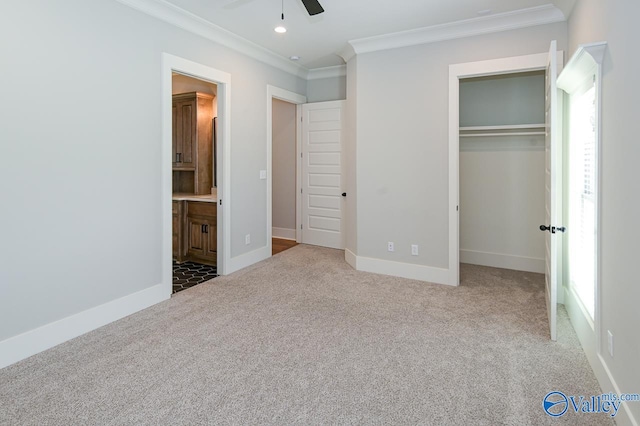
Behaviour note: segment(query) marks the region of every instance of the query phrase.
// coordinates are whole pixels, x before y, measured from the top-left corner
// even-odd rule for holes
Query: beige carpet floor
[[[299,245],[270,259],[226,277],[220,277],[177,294],[169,300],[25,360],[0,371],[0,425],[239,424],[399,424],[468,425],[611,424],[605,415],[567,413],[559,419],[550,418],[542,411],[542,399],[549,391],[558,390],[570,395],[593,395],[601,392],[563,309],[560,314],[558,343],[549,341],[541,275],[468,265],[462,267],[462,285],[456,288],[354,271],[344,261],[342,251]]]

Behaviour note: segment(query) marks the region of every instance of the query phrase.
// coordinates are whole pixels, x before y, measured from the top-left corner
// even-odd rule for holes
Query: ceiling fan
[[[319,0],[301,0],[303,4],[307,10],[310,16],[313,16],[324,12],[323,8],[318,1]]]
[[[310,16],[313,16],[324,12],[323,8],[320,4],[318,0],[300,0],[305,7]],[[247,1],[247,0],[233,0],[227,3],[227,7],[229,6],[238,5]]]

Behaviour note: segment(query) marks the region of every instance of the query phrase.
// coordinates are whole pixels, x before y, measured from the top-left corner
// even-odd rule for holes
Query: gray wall
[[[544,148],[544,136],[527,137],[467,138],[460,141],[460,262],[544,273],[544,235],[537,227],[545,221],[544,174],[545,167]]]
[[[358,99],[357,84],[357,67],[358,57],[354,56],[347,64],[347,94],[345,106],[345,139],[343,147],[343,151],[345,156],[344,160],[348,166],[345,173],[347,196],[345,202],[345,248],[355,254],[357,254],[357,236],[358,232],[357,211],[358,200],[357,187],[357,154],[356,150],[357,132],[357,104]]]
[[[545,124],[545,77],[544,72],[529,72],[460,80],[460,126],[505,125],[532,124]]]
[[[448,100],[448,66],[452,64],[547,52],[551,40],[557,39],[560,49],[567,49],[566,23],[554,24],[449,41],[359,55],[357,66],[357,102],[356,159],[358,200],[357,223],[358,228],[357,255],[442,268],[448,268]],[[420,245],[420,256],[410,256],[410,244]],[[386,249],[386,241],[395,241],[396,251],[390,254]]]
[[[0,295],[0,341],[24,332],[158,284],[161,280],[161,121],[161,56],[164,51],[232,74],[231,127],[231,256],[236,256],[266,245],[266,182],[259,179],[259,170],[266,169],[266,84],[305,94],[306,82],[209,41],[159,21],[112,0],[6,1],[0,19],[3,68],[0,136],[5,161],[0,171],[0,190],[6,202],[0,212]],[[252,245],[244,245],[244,234],[252,233]]]
[[[272,159],[273,163],[272,182],[272,222],[274,228],[280,228],[289,229],[295,232],[296,218],[296,105],[273,98],[272,105]]]
[[[316,102],[338,100],[342,100],[346,99],[346,76],[338,77],[322,79],[308,80],[307,85],[307,102],[311,103]]]
[[[640,36],[637,19],[640,14],[640,2],[616,0],[608,2],[595,0],[582,0],[577,2],[569,23],[570,52],[574,52],[579,44],[602,41],[608,41],[603,67],[602,110],[601,194],[601,256],[602,344],[601,352],[605,363],[622,392],[637,392],[640,384],[640,370],[637,363],[640,358],[640,334],[637,327],[640,322],[638,272],[635,266],[638,261],[640,202],[638,198],[638,161],[640,150],[635,126],[640,116],[640,105],[637,101],[637,95],[640,91],[637,72],[640,67],[640,58],[637,54],[637,41]],[[611,330],[614,335],[615,352],[613,358],[607,352],[607,330]],[[629,406],[636,420],[640,422],[640,403],[630,402]]]

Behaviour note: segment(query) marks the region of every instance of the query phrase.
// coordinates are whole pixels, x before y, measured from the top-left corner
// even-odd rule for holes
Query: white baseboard
[[[464,263],[508,269],[528,272],[545,273],[545,259],[527,257],[511,255],[460,249],[460,262]]]
[[[565,294],[564,298],[567,311],[573,327],[577,335],[591,367],[599,383],[603,393],[611,393],[618,394],[622,393],[610,371],[604,358],[598,352],[596,335],[591,322],[573,289],[564,287]],[[638,426],[638,422],[634,417],[629,407],[629,403],[625,401],[615,417],[616,424],[621,425],[631,425]]]
[[[357,257],[351,250],[347,249],[345,249],[345,261],[353,268],[357,270]]]
[[[272,237],[275,238],[285,239],[292,240],[296,241],[296,229],[292,229],[282,228],[273,227],[272,230]]]
[[[230,274],[244,268],[266,259],[271,256],[271,244],[268,244],[267,246],[259,248],[250,252],[234,257],[230,259],[229,264],[227,268],[227,274]]]
[[[167,285],[161,283],[149,288],[64,318],[10,338],[0,342],[0,369],[93,330],[139,311],[170,298],[170,292],[167,292]]]
[[[411,279],[429,282],[433,283],[450,285],[449,280],[449,270],[446,269],[420,265],[358,256],[349,250],[345,250],[345,258],[346,262],[357,270],[361,271]]]

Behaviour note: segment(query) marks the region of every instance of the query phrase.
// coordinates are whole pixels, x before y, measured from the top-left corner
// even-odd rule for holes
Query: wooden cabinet
[[[216,203],[187,201],[187,208],[186,226],[187,240],[187,256],[189,260],[209,264],[216,265],[217,259],[217,220]]]
[[[172,201],[172,254],[174,259],[179,262],[183,262],[186,254],[185,245],[184,230],[185,224],[184,226],[185,217],[184,215],[185,201]]]
[[[172,122],[173,126],[172,133],[172,149],[173,169],[190,170],[195,170],[196,163],[194,162],[197,142],[197,107],[195,98],[180,100],[179,96],[177,100],[174,95],[172,110]]]
[[[205,93],[192,92],[173,95],[172,110],[172,164],[174,172],[174,185],[183,188],[193,188],[193,192],[198,195],[210,193],[213,182],[213,105],[214,97]],[[176,192],[185,192],[181,190]]]

